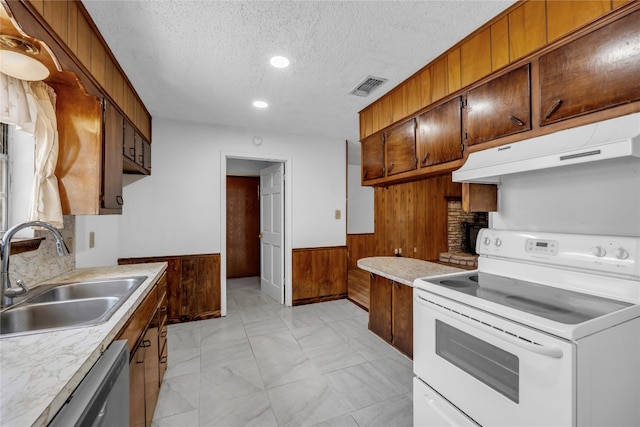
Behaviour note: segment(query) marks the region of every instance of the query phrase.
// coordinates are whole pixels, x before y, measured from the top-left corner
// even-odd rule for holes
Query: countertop
[[[14,426],[46,426],[57,412],[127,321],[167,268],[167,263],[154,263],[78,269],[39,284],[72,282],[82,280],[135,276],[149,276],[145,281],[112,316],[108,321],[100,325],[12,337],[0,338],[0,423],[3,427]]]
[[[412,287],[414,280],[421,277],[434,276],[444,274],[461,272],[466,270],[427,261],[417,259],[402,257],[370,257],[357,260],[358,267],[362,269]]]

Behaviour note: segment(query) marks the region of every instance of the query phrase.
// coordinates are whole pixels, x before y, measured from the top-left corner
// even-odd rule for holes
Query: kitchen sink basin
[[[55,302],[89,298],[114,297],[126,296],[134,291],[146,278],[146,276],[112,279],[99,280],[56,285],[50,289],[28,300],[29,303]]]
[[[33,289],[35,294],[24,301],[8,308],[0,312],[0,337],[10,336],[88,326],[93,326],[106,322],[126,300],[147,278],[146,276],[126,277],[128,278],[106,279],[51,285],[47,285],[40,289]]]
[[[104,317],[111,314],[120,299],[116,297],[95,298],[42,304],[23,304],[0,314],[0,330],[2,334],[14,334],[37,330],[75,327],[102,323]]]

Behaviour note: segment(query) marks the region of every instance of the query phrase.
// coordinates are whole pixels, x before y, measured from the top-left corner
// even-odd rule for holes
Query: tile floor
[[[281,306],[260,292],[258,278],[228,280],[228,313],[227,317],[168,326],[169,359],[152,426],[225,426],[293,426],[370,426],[399,427],[412,425],[412,362],[367,330],[368,313],[346,300],[293,307]]]

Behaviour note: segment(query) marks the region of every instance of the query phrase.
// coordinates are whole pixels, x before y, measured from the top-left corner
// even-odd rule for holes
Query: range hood
[[[631,156],[640,157],[640,113],[633,114],[566,130],[470,154],[464,165],[453,173],[453,182],[501,183],[501,176],[524,172]]]

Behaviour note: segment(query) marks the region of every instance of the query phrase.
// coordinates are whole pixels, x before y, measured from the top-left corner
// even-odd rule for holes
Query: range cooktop
[[[554,287],[502,276],[477,271],[448,277],[423,279],[429,283],[451,290],[545,318],[554,321],[566,324],[578,324],[619,310],[633,305],[629,303]]]

